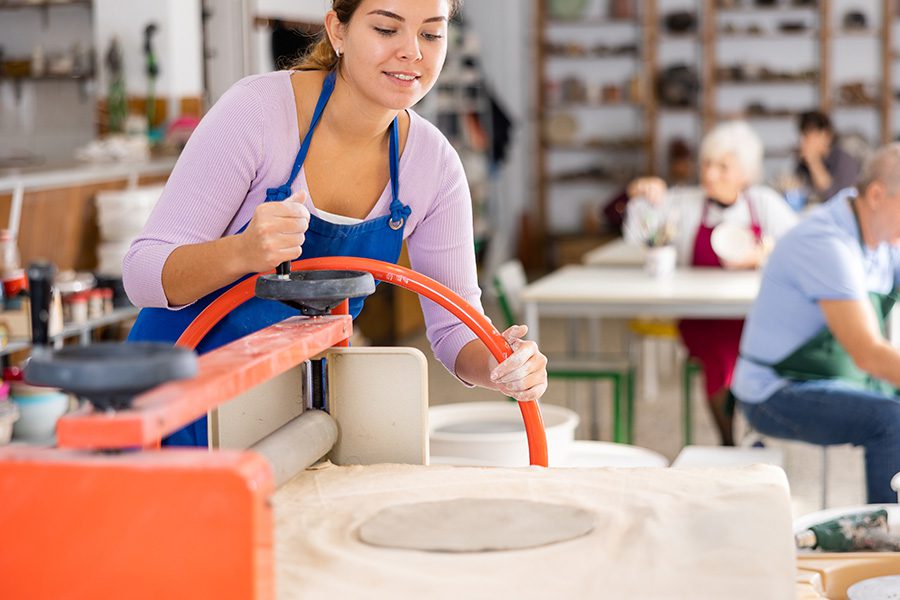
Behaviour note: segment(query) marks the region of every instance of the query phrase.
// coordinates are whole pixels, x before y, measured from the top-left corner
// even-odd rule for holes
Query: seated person
[[[763,243],[764,238],[778,239],[795,224],[797,217],[780,194],[768,187],[756,184],[762,173],[763,146],[757,135],[744,121],[721,123],[706,135],[700,147],[700,187],[666,189],[664,181],[655,177],[639,178],[629,185],[630,201],[625,226],[628,241],[639,241],[639,222],[645,219],[648,206],[677,215],[674,225],[674,242],[681,264],[699,267],[746,269],[759,267],[764,260],[769,245]],[[705,375],[707,399],[724,445],[733,445],[731,412],[726,409],[728,390],[737,355],[743,320],[714,319],[710,320],[686,319],[679,322],[679,330],[690,355],[701,362]],[[713,250],[711,240],[713,228],[724,223],[742,226],[752,231],[758,242],[755,250],[739,262],[723,262]]]
[[[900,405],[894,391],[900,384],[900,352],[885,339],[885,318],[893,303],[900,270],[900,143],[880,148],[866,163],[856,188],[849,188],[814,210],[778,243],[764,272],[760,292],[748,316],[732,389],[751,426],[766,435],[823,445],[848,443],[865,447],[868,503],[896,503],[897,496],[890,486],[891,477],[900,470]]]
[[[796,171],[802,185],[806,187],[812,201],[821,202],[826,201],[839,191],[856,183],[860,166],[855,158],[842,149],[835,136],[831,121],[827,115],[817,110],[801,113],[799,120],[800,140],[799,161]]]
[[[696,182],[696,163],[689,146],[682,138],[675,138],[670,142],[668,150],[668,181],[670,185],[683,185]],[[624,233],[623,229],[629,196],[626,188],[617,192],[603,207],[603,217],[607,226],[620,236]]]

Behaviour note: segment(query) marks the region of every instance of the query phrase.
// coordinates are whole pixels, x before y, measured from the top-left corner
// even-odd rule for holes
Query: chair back
[[[498,296],[498,300],[506,322],[506,326],[509,327],[519,322],[522,311],[522,305],[521,294],[527,283],[525,272],[522,263],[518,260],[511,260],[502,264],[496,269],[493,280],[494,287]]]

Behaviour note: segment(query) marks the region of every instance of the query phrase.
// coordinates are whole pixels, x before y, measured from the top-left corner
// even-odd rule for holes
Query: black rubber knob
[[[55,352],[35,354],[29,361],[25,370],[25,379],[29,384],[57,387],[89,401],[100,410],[129,408],[133,397],[165,382],[194,377],[197,372],[197,358],[195,352],[165,343],[127,343],[103,343],[84,346],[69,346]]]
[[[345,299],[369,296],[375,289],[374,277],[369,273],[358,271],[326,270],[292,271],[288,276],[274,275],[263,275],[258,278],[255,289],[256,296],[263,299],[276,300],[298,309],[305,315],[310,316],[324,315]]]

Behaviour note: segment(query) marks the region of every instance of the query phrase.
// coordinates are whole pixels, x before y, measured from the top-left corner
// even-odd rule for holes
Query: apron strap
[[[396,116],[391,125],[389,151],[389,156],[390,178],[392,198],[390,206],[391,218],[388,225],[394,230],[399,230],[404,226],[405,220],[411,213],[410,207],[402,204],[399,199],[399,131],[398,118]]]
[[[314,132],[320,120],[328,101],[333,93],[336,81],[336,72],[332,71],[326,77],[311,120],[309,129],[306,134],[296,157],[288,181],[279,187],[266,189],[265,202],[282,201],[288,198],[292,192],[292,185],[299,173],[304,163],[310,147]],[[390,178],[392,198],[390,206],[391,217],[388,225],[394,230],[402,229],[406,219],[411,213],[410,207],[401,203],[399,199],[399,130],[398,117],[391,122],[389,146],[389,158]]]
[[[749,214],[751,221],[751,228],[756,236],[758,241],[760,241],[762,234],[762,229],[758,217],[754,201],[749,194],[744,194],[748,207]]]
[[[291,186],[299,173],[309,150],[314,132],[324,111],[326,105],[334,90],[336,79],[336,71],[331,71],[325,79],[309,127],[296,158],[289,178],[286,183],[276,188],[268,188],[266,192],[266,202],[284,200],[290,196],[292,192]]]

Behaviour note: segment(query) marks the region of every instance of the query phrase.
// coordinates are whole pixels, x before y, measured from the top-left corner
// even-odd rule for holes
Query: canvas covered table
[[[303,472],[279,489],[273,497],[276,519],[277,590],[279,599],[422,598],[611,598],[770,599],[793,598],[795,562],[787,481],[782,470],[770,466],[709,470],[645,469],[517,469],[390,465],[339,467],[330,464]],[[356,538],[356,529],[368,518],[389,505],[462,497],[514,498],[575,505],[595,512],[596,529],[585,537],[545,547],[511,552],[448,554],[368,547]]]

